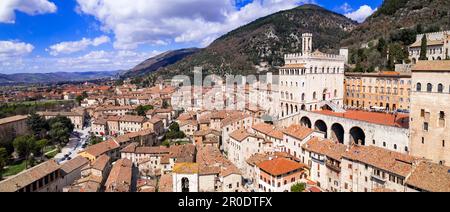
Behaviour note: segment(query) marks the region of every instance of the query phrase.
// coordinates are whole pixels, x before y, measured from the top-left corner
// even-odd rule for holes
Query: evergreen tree
[[[425,34],[422,38],[421,48],[419,60],[428,60],[427,55],[427,39]]]

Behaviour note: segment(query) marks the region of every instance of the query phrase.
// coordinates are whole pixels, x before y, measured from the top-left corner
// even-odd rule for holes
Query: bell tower
[[[302,53],[304,54],[308,54],[312,52],[312,37],[313,37],[312,33],[305,33],[303,34],[302,35]]]

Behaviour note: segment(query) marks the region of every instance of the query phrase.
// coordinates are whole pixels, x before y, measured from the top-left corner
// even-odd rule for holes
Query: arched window
[[[317,97],[317,95],[315,91],[313,94],[313,99],[315,100]]]
[[[428,83],[427,86],[427,92],[432,92],[433,87],[431,83]]]
[[[438,87],[438,91],[439,93],[443,93],[444,89],[443,84],[439,84]]]
[[[302,101],[306,100],[305,99],[305,94],[303,92],[302,97]]]
[[[416,88],[418,92],[422,91],[421,84],[422,83],[417,83],[417,84]]]

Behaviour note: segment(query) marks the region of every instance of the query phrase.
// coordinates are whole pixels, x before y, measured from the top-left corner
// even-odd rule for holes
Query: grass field
[[[9,167],[4,170],[3,177],[5,177],[12,176],[17,174],[24,170],[25,170],[25,160],[21,162],[21,163],[13,165],[7,166]]]

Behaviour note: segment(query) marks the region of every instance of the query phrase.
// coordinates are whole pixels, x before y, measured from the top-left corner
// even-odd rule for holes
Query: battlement
[[[340,60],[344,60],[346,59],[346,55],[342,55],[330,54],[319,52],[315,51],[317,52],[307,54],[297,53],[291,54],[287,54],[284,56],[285,60],[300,59],[309,59],[307,58],[316,59],[331,59]]]
[[[416,36],[416,40],[420,40],[422,39],[425,34],[427,38],[429,40],[440,40],[444,39],[446,35],[450,35],[450,31],[441,31],[439,32],[435,32],[423,34],[420,34]]]

